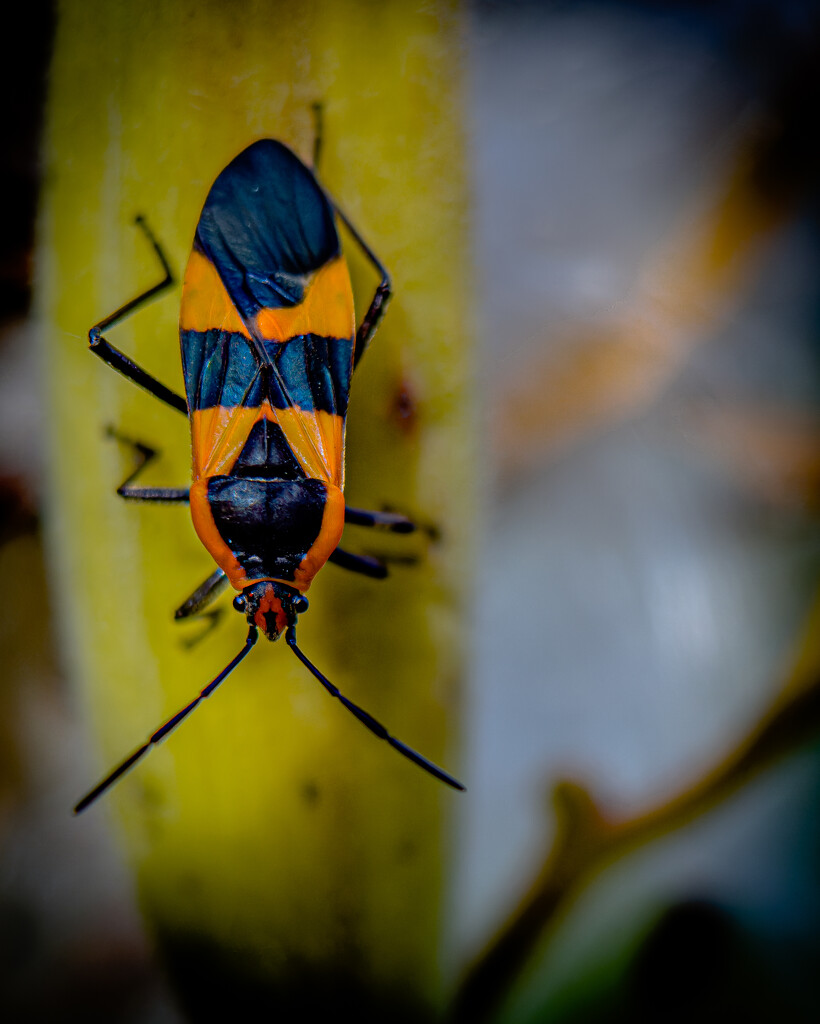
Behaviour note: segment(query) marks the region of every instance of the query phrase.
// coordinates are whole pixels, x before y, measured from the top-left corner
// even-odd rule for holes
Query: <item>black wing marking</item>
[[[340,245],[332,207],[311,172],[292,151],[278,141],[266,139],[253,144],[237,156],[218,176],[208,195],[199,220],[195,242],[214,264],[243,320],[250,321],[262,309],[298,305],[302,300],[306,283],[311,274],[340,253]]]

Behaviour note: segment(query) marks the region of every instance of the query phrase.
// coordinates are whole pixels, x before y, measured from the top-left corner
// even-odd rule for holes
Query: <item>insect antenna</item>
[[[250,629],[244,646],[226,667],[200,692],[198,696],[169,719],[149,737],[147,741],[114,769],[75,806],[74,813],[78,814],[83,811],[99,797],[150,750],[152,746],[159,743],[185,719],[203,699],[209,697],[222,682],[239,664],[247,655],[257,642],[258,634],[256,627],[252,625]]]
[[[395,749],[417,765],[441,781],[458,790],[464,791],[465,787],[456,779],[417,752],[394,737],[375,719],[367,712],[350,700],[315,667],[297,645],[295,627],[291,625],[286,631],[286,641],[295,654],[332,697],[336,698],[363,724],[378,737],[386,741]]]

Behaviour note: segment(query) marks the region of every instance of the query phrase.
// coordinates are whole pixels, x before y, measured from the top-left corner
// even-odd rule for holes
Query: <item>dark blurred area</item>
[[[459,952],[473,956],[534,874],[544,847],[543,788],[569,765],[618,806],[645,806],[704,770],[765,710],[798,643],[799,624],[820,583],[820,439],[816,431],[820,394],[820,135],[820,6],[813,0],[625,3],[475,0],[470,9],[471,127],[476,164],[475,230],[485,391],[506,395],[554,342],[553,333],[618,307],[655,242],[722,170],[724,149],[740,152],[759,228],[725,260],[742,265],[753,242],[756,277],[703,344],[692,345],[644,402],[580,424],[557,454],[536,442],[519,469],[506,475],[505,448],[499,448],[477,604],[475,706],[469,728],[471,799],[465,822],[455,930]],[[84,779],[75,759],[84,741],[61,674],[58,624],[49,617],[47,561],[38,525],[43,488],[37,341],[31,311],[40,138],[54,16],[51,4],[35,0],[15,12],[14,39],[7,45],[0,248],[0,565],[6,585],[1,624],[3,667],[0,703],[0,1016],[9,1021],[173,1022],[180,1019],[143,934],[129,878],[103,825],[67,815]],[[602,881],[599,909],[585,907],[562,952],[503,1019],[534,1022],[774,1021],[800,1024],[820,1020],[820,834],[816,823],[820,750],[804,746],[740,797],[615,876],[616,899]],[[697,438],[738,398],[753,414]],[[510,577],[521,584],[515,603],[496,582]],[[762,478],[753,456],[763,449],[771,464]],[[499,680],[531,680],[520,689]]]
[[[820,235],[817,222],[820,149],[814,125],[820,90],[820,9],[815,3],[478,3],[473,23],[473,125],[476,247],[486,396],[496,473],[477,602],[470,780],[459,937],[469,950],[527,890],[554,838],[554,823],[544,811],[544,791],[564,775],[586,787],[615,822],[663,807],[731,754],[784,691],[794,664],[816,665],[816,644],[805,617],[818,598],[820,465]],[[582,881],[533,957],[500,1018],[506,1021],[820,1020],[820,888],[816,815],[820,754],[796,730],[786,760],[709,813]]]
[[[46,88],[46,72],[50,53],[53,25],[52,5],[44,0],[35,0],[19,12],[15,20],[15,43],[6,47],[4,58],[7,98],[3,110],[3,158],[0,162],[0,187],[3,200],[3,229],[0,233],[0,357],[3,361],[3,382],[8,383],[19,359],[16,350],[22,343],[17,340],[16,331],[29,312],[32,296],[36,212],[39,188],[39,152]],[[25,459],[11,457],[0,464],[0,538],[31,529],[36,512],[32,489],[37,484],[26,470]],[[22,441],[15,436],[15,446],[5,440],[4,449],[18,446]],[[3,388],[3,396],[8,398],[8,389]],[[4,427],[10,417],[4,417]]]
[[[4,56],[7,98],[4,107],[4,158],[0,167],[0,185],[4,199],[3,231],[0,240],[0,316],[3,324],[28,312],[31,298],[35,214],[39,187],[38,158],[46,84],[46,71],[50,53],[53,25],[52,4],[43,0],[34,0],[15,13],[15,43],[7,46]]]

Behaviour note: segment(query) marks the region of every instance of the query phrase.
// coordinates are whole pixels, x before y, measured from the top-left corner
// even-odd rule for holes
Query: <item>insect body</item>
[[[389,278],[379,261],[319,186],[312,172],[282,143],[263,139],[240,153],[217,178],[203,206],[184,280],[180,316],[180,337],[186,398],[170,391],[107,342],[101,333],[173,282],[165,256],[143,221],[138,219],[165,270],[165,280],[93,327],[89,335],[92,351],[125,376],[190,418],[194,476],[190,488],[143,488],[131,483],[155,452],[135,444],[143,462],[117,492],[131,500],[189,503],[194,527],[218,568],[175,613],[179,619],[201,612],[229,583],[239,592],[233,606],[247,617],[248,635],[243,649],[203,691],[94,788],[74,809],[83,810],[190,713],[249,653],[261,631],[272,641],[284,633],[289,646],[321,684],[375,734],[442,781],[461,790],[461,783],[389,734],[375,719],[348,699],[314,667],[296,644],[296,618],[308,607],[304,592],[328,559],[354,571],[381,578],[387,571],[377,560],[354,555],[337,548],[345,522],[406,532],[414,528],[404,517],[349,508],[343,498],[345,418],[352,373],[375,330],[390,294]],[[338,215],[382,277],[362,324],[356,330],[351,285],[336,226]]]
[[[192,437],[194,477],[190,493],[191,514],[198,535],[234,588],[242,592],[248,619],[274,641],[290,622],[286,608],[296,592],[302,593],[339,544],[344,523],[343,473],[344,423],[354,359],[355,333],[352,290],[335,226],[332,207],[307,168],[283,145],[266,139],[247,149],[216,179],[202,211],[184,281],[179,329]]]

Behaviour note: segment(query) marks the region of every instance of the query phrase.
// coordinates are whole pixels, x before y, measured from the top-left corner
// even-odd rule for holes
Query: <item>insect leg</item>
[[[175,621],[181,621],[193,618],[207,620],[205,628],[194,636],[190,636],[183,641],[183,646],[189,649],[197,645],[217,627],[225,609],[219,608],[207,611],[203,610],[221,595],[227,586],[228,582],[227,576],[221,568],[217,568],[186,600],[174,613]]]
[[[189,488],[152,488],[132,487],[131,483],[157,454],[156,450],[140,442],[134,441],[118,433],[113,428],[108,427],[108,435],[133,448],[139,459],[138,465],[128,476],[117,489],[117,494],[125,499],[150,502],[165,503],[189,503]]]
[[[184,398],[162,384],[112,345],[102,335],[103,331],[119,322],[136,310],[139,306],[158,295],[173,283],[173,276],[166,258],[159,244],[148,227],[143,217],[138,215],[136,222],[143,232],[152,246],[164,271],[164,276],[161,281],[115,311],[107,317],[93,326],[89,332],[89,342],[91,351],[118,372],[159,399],[187,416],[188,410],[187,403]]]
[[[377,559],[370,556],[356,555],[337,547],[327,560],[343,568],[376,579],[383,579],[387,577],[388,570],[385,564]]]
[[[370,305],[357,330],[354,351],[354,370],[358,363],[385,312],[392,293],[391,281],[388,273],[383,265],[336,203],[330,199],[338,216],[357,243],[382,277]]]
[[[354,525],[373,527],[384,527],[392,532],[401,533],[410,533],[416,531],[416,524],[404,516],[398,514],[365,510],[347,506],[345,510],[345,522]]]
[[[197,615],[223,592],[228,583],[227,575],[221,568],[217,568],[186,600],[174,613],[175,620],[180,620]]]
[[[317,173],[320,158],[323,139],[323,104],[317,101],[310,105],[314,120],[314,139],[312,165],[314,172]]]

